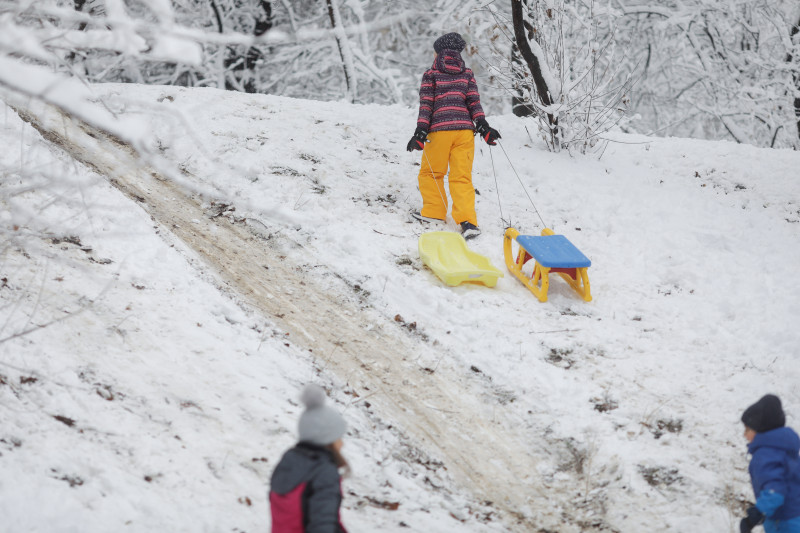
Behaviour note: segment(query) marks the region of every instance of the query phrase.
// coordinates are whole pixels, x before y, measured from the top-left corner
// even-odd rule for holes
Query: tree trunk
[[[260,0],[260,6],[263,12],[263,16],[257,17],[254,29],[254,36],[260,36],[273,27],[273,18],[271,2],[264,0]]]
[[[259,61],[263,56],[261,50],[254,46],[247,50],[244,60],[245,73],[248,75],[243,84],[246,93],[257,93],[257,89],[255,75],[255,69]],[[262,11],[256,18],[253,31],[255,37],[261,36],[273,27],[272,7],[271,2],[264,0],[260,0],[259,4]]]
[[[239,46],[229,46],[226,50],[224,65],[226,69],[225,86],[226,90],[236,90],[248,93],[254,93],[258,92],[255,74],[255,69],[263,54],[255,45],[246,48]],[[260,0],[259,5],[261,12],[255,15],[253,33],[255,37],[262,35],[273,26],[271,1]],[[222,22],[217,4],[212,0],[212,6],[214,10],[220,33],[223,32]]]
[[[793,70],[793,79],[795,88],[794,111],[796,121],[798,136],[800,139],[800,61],[795,61],[796,64]],[[795,39],[799,39],[798,34],[800,31],[800,20],[791,28],[790,38],[791,42],[795,42]],[[786,61],[792,62],[793,58],[790,53]]]
[[[530,93],[531,88],[523,73],[524,69],[522,59],[518,47],[512,43],[511,54],[513,92],[512,101],[512,111],[515,116],[524,117],[535,115],[535,111],[527,102],[526,96]]]
[[[532,75],[537,94],[539,98],[544,106],[550,106],[552,103],[550,92],[542,73],[538,58],[532,51],[525,32],[522,0],[512,0],[512,16],[514,32],[516,44]],[[557,118],[548,112],[547,117],[554,139],[558,133],[558,127]]]
[[[218,7],[215,0],[211,0],[211,6],[213,10],[215,15],[215,19],[217,23],[217,30],[221,35],[224,31],[223,23],[221,17]]]
[[[352,61],[350,61],[348,44],[346,40],[346,34],[341,26],[338,8],[334,5],[333,0],[326,0],[328,8],[329,15],[336,39],[342,62],[346,85],[347,99],[352,103],[355,99],[355,77],[353,72],[351,75],[351,69]]]

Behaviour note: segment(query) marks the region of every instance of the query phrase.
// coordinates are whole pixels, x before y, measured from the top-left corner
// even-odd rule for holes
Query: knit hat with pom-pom
[[[459,33],[451,32],[453,33],[448,33],[436,39],[433,46],[436,53],[440,53],[443,49],[452,50],[459,52],[463,51],[466,45],[465,41]]]
[[[325,405],[326,395],[322,388],[313,384],[305,386],[300,398],[306,408],[300,418],[298,426],[299,434],[299,441],[324,446],[331,444],[341,438],[346,430],[346,423],[342,416],[334,409]]]

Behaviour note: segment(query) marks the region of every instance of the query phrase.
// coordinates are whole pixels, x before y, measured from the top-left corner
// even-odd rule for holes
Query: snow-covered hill
[[[121,118],[149,125],[130,134],[181,170],[174,177],[201,199],[205,214],[189,221],[192,228],[169,227],[141,201],[128,199],[105,179],[53,147],[7,109],[0,125],[4,237],[0,267],[0,405],[5,423],[0,431],[0,508],[14,531],[264,531],[269,525],[266,492],[271,469],[295,437],[299,388],[311,380],[325,385],[351,425],[344,451],[355,471],[345,482],[344,522],[354,531],[527,531],[534,525],[550,531],[732,531],[749,491],[739,414],[766,391],[781,395],[792,426],[800,415],[799,289],[795,283],[800,257],[800,154],[725,143],[617,135],[599,157],[549,153],[535,137],[533,124],[510,116],[489,118],[504,136],[498,149],[477,145],[474,176],[482,235],[470,245],[503,269],[502,235],[507,221],[524,233],[538,234],[544,224],[569,237],[594,262],[589,272],[594,300],[585,304],[559,280],[552,281],[548,303],[541,303],[508,273],[493,290],[472,284],[449,289],[421,264],[416,239],[426,229],[405,216],[420,203],[416,183],[418,156],[405,153],[416,111],[400,107],[358,106],[194,89],[109,85],[92,88],[103,105]],[[221,276],[213,251],[193,249],[189,234],[222,222],[248,230],[302,282],[298,287],[277,283],[269,299],[302,303],[304,286],[326,293],[363,333],[364,346],[399,337],[398,358],[379,390],[364,390],[372,369],[347,374],[337,352],[313,349],[337,333],[322,326],[299,337],[281,326],[282,312],[269,313]],[[390,418],[401,390],[421,390],[430,383],[442,388],[443,403],[404,405],[400,420]],[[480,477],[491,474],[522,489],[518,501],[487,489]]]

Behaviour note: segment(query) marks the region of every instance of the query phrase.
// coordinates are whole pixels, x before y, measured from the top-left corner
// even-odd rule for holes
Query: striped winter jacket
[[[477,85],[472,71],[466,67],[459,52],[452,50],[442,50],[437,56],[432,67],[423,74],[420,90],[420,104],[417,126],[428,132],[447,130],[474,130],[474,122],[485,117],[481,104]]]

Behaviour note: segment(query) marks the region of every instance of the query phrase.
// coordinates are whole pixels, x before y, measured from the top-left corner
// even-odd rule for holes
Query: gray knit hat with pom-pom
[[[346,430],[346,423],[343,417],[333,408],[325,405],[326,393],[322,388],[313,384],[305,386],[300,398],[306,408],[300,418],[298,426],[299,434],[299,441],[324,446],[331,444],[341,438]]]

